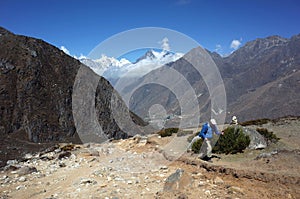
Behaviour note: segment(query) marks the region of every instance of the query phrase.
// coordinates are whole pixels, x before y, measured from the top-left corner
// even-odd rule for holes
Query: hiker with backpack
[[[188,151],[190,151],[193,144],[195,142],[200,139],[203,139],[203,145],[201,146],[199,158],[206,161],[211,162],[212,155],[212,151],[211,140],[213,137],[213,133],[218,134],[218,135],[223,134],[223,132],[219,132],[216,121],[215,119],[212,119],[208,122],[204,123],[201,130],[197,136],[195,136],[191,142],[188,147]]]

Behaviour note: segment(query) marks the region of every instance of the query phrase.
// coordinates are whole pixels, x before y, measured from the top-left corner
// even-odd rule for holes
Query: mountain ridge
[[[298,104],[300,104],[300,96],[294,93],[300,93],[299,83],[300,81],[298,73],[300,69],[300,36],[299,34],[287,39],[277,36],[271,36],[264,39],[257,39],[247,43],[227,57],[221,57],[218,53],[206,51],[209,53],[219,69],[225,85],[227,100],[228,122],[232,115],[237,115],[242,121],[266,117],[274,119],[275,118],[290,115],[296,115],[300,112]],[[199,107],[203,116],[201,120],[209,119],[210,111],[209,93],[203,80],[189,63],[185,62],[182,58],[163,67],[170,67],[175,69],[183,75],[192,86],[198,96],[199,103]],[[146,117],[148,108],[155,103],[159,103],[164,106],[169,114],[179,114],[180,108],[174,97],[167,97],[171,96],[168,91],[163,91],[159,92],[154,89],[147,88],[148,92],[146,96],[152,101],[149,103],[137,96],[145,96],[146,93],[141,89],[134,95],[130,107],[135,112],[142,117]],[[245,99],[250,97],[254,100],[251,106],[244,103]],[[154,71],[142,78],[149,78],[155,74]],[[235,107],[242,107],[243,112]],[[264,87],[267,91],[261,92]]]

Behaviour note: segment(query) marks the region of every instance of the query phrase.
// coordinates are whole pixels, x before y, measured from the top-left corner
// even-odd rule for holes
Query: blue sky
[[[300,33],[300,1],[294,0],[150,0],[118,0],[100,0],[98,1],[86,0],[0,0],[0,26],[1,26],[15,33],[42,39],[60,48],[62,46],[66,47],[72,55],[86,55],[101,42],[113,35],[131,29],[143,27],[160,27],[175,30],[187,35],[195,40],[204,47],[212,51],[216,50],[223,55],[232,52],[234,49],[243,45],[248,41],[273,35],[278,35],[289,38],[293,35]],[[235,46],[229,47],[235,39]]]

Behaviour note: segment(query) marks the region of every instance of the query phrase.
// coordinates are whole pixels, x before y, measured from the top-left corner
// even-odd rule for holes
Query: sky
[[[24,35],[41,39],[76,56],[87,55],[100,43],[114,35],[121,32],[137,28],[148,27],[159,27],[174,30],[184,34],[198,42],[203,47],[211,51],[215,51],[224,56],[228,55],[249,41],[273,35],[278,35],[287,38],[300,33],[300,1],[296,0],[0,0],[0,26],[1,26],[16,34]],[[172,41],[169,42],[170,48],[172,48]]]

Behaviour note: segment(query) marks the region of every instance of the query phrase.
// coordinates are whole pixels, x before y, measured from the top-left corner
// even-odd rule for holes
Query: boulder
[[[182,190],[186,187],[191,185],[192,183],[192,179],[190,175],[188,174],[182,169],[177,169],[175,173],[171,174],[166,180],[164,185],[164,189],[163,190],[167,192],[170,192]]]
[[[249,136],[250,138],[250,145],[247,147],[250,149],[262,149],[267,147],[267,143],[263,136],[258,132],[256,130],[245,127],[243,127],[243,130],[244,134]]]
[[[23,167],[21,167],[17,172],[17,174],[21,176],[24,175],[30,174],[34,172],[37,172],[37,169],[35,167],[25,166]]]

